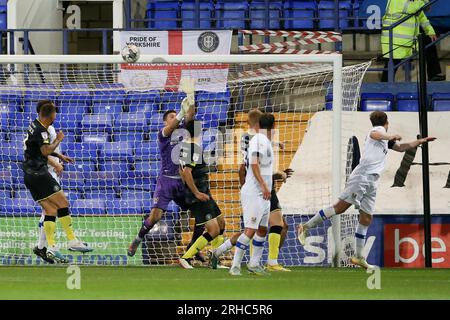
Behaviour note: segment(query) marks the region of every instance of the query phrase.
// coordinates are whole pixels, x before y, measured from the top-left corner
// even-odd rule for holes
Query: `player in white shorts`
[[[371,223],[374,209],[377,187],[379,178],[385,166],[388,149],[392,149],[398,152],[404,152],[427,142],[435,140],[434,136],[420,139],[407,143],[398,143],[402,138],[398,135],[390,135],[387,133],[389,124],[387,114],[381,111],[375,111],[370,114],[370,120],[373,126],[367,136],[365,143],[364,152],[358,166],[353,170],[337,203],[330,207],[319,211],[317,214],[306,223],[298,225],[298,237],[300,242],[304,247],[310,229],[321,224],[326,220],[337,214],[342,214],[353,204],[359,211],[359,223],[355,232],[356,244],[355,256],[351,258],[351,262],[366,269],[372,267],[367,263],[366,258],[362,255],[368,228]]]
[[[249,262],[247,266],[249,272],[260,274],[266,273],[260,263],[264,247],[264,243],[268,226],[270,210],[270,202],[272,185],[273,163],[273,153],[271,141],[272,130],[274,127],[274,116],[270,114],[263,114],[260,118],[258,132],[250,141],[246,166],[247,172],[244,185],[241,190],[241,202],[243,211],[244,231],[237,239],[235,252],[232,266],[230,270],[230,275],[240,275],[241,263],[245,252],[249,246],[250,241],[253,239],[253,248]]]

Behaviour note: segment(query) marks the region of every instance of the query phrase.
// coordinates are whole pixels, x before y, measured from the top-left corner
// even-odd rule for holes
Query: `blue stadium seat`
[[[163,126],[163,114],[154,114],[153,113],[152,118],[149,119],[149,127],[150,131],[159,131]]]
[[[123,172],[127,172],[131,170],[129,163],[125,161],[107,161],[99,163],[99,171],[114,172],[118,172],[116,173]]]
[[[3,189],[10,189],[13,183],[11,170],[3,169],[1,169],[0,172],[0,188]]]
[[[318,5],[318,11],[319,29],[335,29],[336,27],[335,21],[336,15],[336,8],[334,0],[327,1],[321,0]],[[349,27],[349,17],[351,13],[352,5],[350,1],[339,1],[339,28],[344,29]]]
[[[178,27],[177,19],[179,18],[180,13],[180,9],[178,1],[148,1],[147,6],[146,19],[152,19],[146,23],[149,29],[174,29]]]
[[[393,111],[394,96],[390,93],[361,93],[361,111]]]
[[[160,164],[159,162],[155,161],[151,162],[145,161],[139,161],[134,164],[135,169],[135,173],[141,176],[146,177],[150,177],[157,178],[159,174]]]
[[[56,105],[58,95],[56,90],[56,86],[51,84],[37,84],[28,87],[25,91],[24,98],[24,112],[27,112],[36,114],[37,110],[36,111],[37,102],[40,100],[48,99],[53,101]]]
[[[121,195],[121,199],[128,200],[138,200],[142,202],[143,206],[143,213],[150,213],[152,206],[152,194],[150,191],[146,191],[130,189],[126,189],[122,191]]]
[[[102,162],[107,161],[115,160],[128,161],[133,161],[133,147],[132,143],[128,142],[108,142],[110,143],[105,143],[100,151],[100,158]]]
[[[21,216],[19,217],[27,216],[32,216],[40,213],[39,209],[35,203],[32,198],[20,199],[17,198],[13,199],[0,199],[0,216]]]
[[[35,120],[37,116],[36,113],[31,113],[19,112],[13,115],[10,115],[9,120],[9,129],[12,131],[16,131],[25,132],[31,123],[31,122]]]
[[[101,144],[107,142],[111,142],[111,139],[109,134],[105,133],[104,134],[100,133],[92,133],[86,132],[88,133],[84,133],[81,138],[83,143],[97,143]]]
[[[398,93],[396,97],[397,99],[397,110],[400,111],[418,111],[419,109],[419,104],[418,97],[417,93]]]
[[[58,105],[69,104],[90,106],[92,103],[92,99],[91,90],[87,84],[64,84],[58,97]]]
[[[78,104],[76,101],[74,101],[62,100],[58,106],[58,117],[62,115],[82,115],[88,113],[88,109],[87,105],[80,101]]]
[[[152,160],[158,160],[159,158],[159,149],[157,141],[147,141],[143,142],[138,142],[134,143],[135,157],[136,160],[147,160],[145,161]]]
[[[13,194],[13,198],[22,199],[33,199],[31,194],[29,190],[25,190],[23,189],[21,190],[14,190]]]
[[[115,130],[122,131],[137,131],[144,132],[148,131],[147,119],[144,113],[138,113],[126,112],[128,113],[123,113],[116,116],[114,126]]]
[[[269,1],[269,20],[267,26],[266,17],[266,2],[263,0],[257,1],[253,0],[250,4],[249,7],[250,29],[280,29],[280,23],[282,12],[283,5],[281,1]]]
[[[113,122],[112,117],[110,114],[85,114],[87,115],[83,115],[83,118],[81,124],[81,129],[84,131],[95,131],[105,133],[112,133]]]
[[[0,30],[6,30],[7,28],[7,14],[3,12],[1,12],[0,15]]]
[[[124,105],[126,93],[123,85],[119,83],[115,83],[111,84],[96,84],[94,92],[93,90],[92,103],[93,105],[106,104],[115,105],[119,105],[123,106]]]
[[[0,104],[5,105],[7,105],[16,109],[16,111],[23,111],[22,107],[23,101],[23,93],[20,88],[10,87],[0,87]]]
[[[131,90],[126,93],[126,105],[130,106],[136,104],[140,104],[144,102],[148,102],[159,103],[161,98],[160,95],[160,91],[156,90]]]
[[[122,104],[117,103],[113,103],[101,102],[99,103],[94,103],[91,108],[92,109],[92,113],[97,114],[110,114],[114,117],[117,114],[124,112]]]
[[[142,190],[153,191],[156,185],[156,179],[148,177],[144,177],[134,171],[130,171],[128,172],[124,172],[120,173],[120,183],[122,188],[129,188],[133,189]]]
[[[72,158],[76,160],[94,160],[98,157],[98,153],[100,148],[100,145],[96,143],[92,143],[80,142],[82,143],[75,142],[77,143],[65,144],[64,146],[63,153]]]
[[[328,110],[329,111],[333,109],[333,95],[334,94],[330,93],[326,95],[325,104],[325,110]]]
[[[96,166],[95,162],[92,161],[77,161],[80,158],[78,158],[75,163],[73,164],[65,164],[64,166],[64,170],[67,172],[71,171],[82,172],[89,172],[96,171]],[[95,158],[93,158],[94,160],[95,161]]]
[[[93,199],[112,200],[117,199],[117,194],[115,190],[116,189],[111,188],[109,189],[104,189],[101,191],[94,190],[90,190],[90,191],[85,193],[85,198],[88,199]]]
[[[80,113],[75,113],[73,114],[58,114],[54,123],[55,128],[60,129],[64,131],[68,131],[73,133],[78,132],[79,129],[83,120],[84,115]]]
[[[212,114],[216,115],[217,120],[221,122],[223,122],[227,120],[228,104],[227,102],[219,101],[199,101],[201,102],[197,102],[197,115],[199,116],[205,114]]]
[[[214,92],[202,91],[198,91],[197,90],[195,99],[197,102],[202,101],[222,101],[227,102],[229,103],[231,99],[231,94],[230,90],[227,89],[226,91],[222,92]]]
[[[236,2],[231,0],[218,0],[216,6],[216,13],[217,27],[221,29],[241,29],[246,28],[246,21],[248,14],[248,3],[243,1]]]
[[[286,1],[284,5],[285,28],[290,29],[298,29],[302,30],[307,29],[315,29],[315,19],[317,12],[317,3],[314,1]]]
[[[196,119],[202,122],[202,128],[204,129],[213,128],[217,128],[219,125],[219,120],[218,115],[210,113],[205,113],[203,114],[198,114],[196,117]]]
[[[181,102],[186,96],[187,95],[183,92],[169,91],[165,91],[167,92],[163,92],[161,96],[161,102],[163,103],[172,102],[176,102],[181,103]],[[179,110],[179,105],[178,108]]]
[[[86,194],[88,189],[99,189],[112,188],[119,187],[119,183],[116,172],[96,171],[91,172],[86,172],[83,174],[85,179],[85,186]]]
[[[433,111],[450,111],[450,93],[436,93],[432,94],[432,105]]]
[[[12,198],[12,194],[10,190],[0,190],[0,199],[11,198]]]
[[[214,6],[212,1],[206,0],[201,0],[199,3],[199,11],[197,11],[195,0],[189,1],[182,1],[181,9],[182,29],[194,29],[198,28],[207,29],[211,29],[212,25],[212,14]],[[197,24],[197,20],[199,20],[199,24]]]
[[[0,123],[1,127],[0,130],[2,131],[4,130],[9,131],[9,126],[10,128],[9,121],[9,113],[5,112],[1,112],[0,115]]]
[[[124,214],[132,214],[134,215],[143,213],[143,204],[140,200],[130,199],[118,199],[116,200],[109,200],[105,201],[106,205],[106,210],[108,214],[113,214],[117,215]]]
[[[75,190],[78,192],[82,192],[84,189],[85,181],[84,177],[84,173],[76,171],[77,172],[65,171],[62,175],[61,181],[61,185],[65,191],[67,189],[71,190]]]
[[[0,160],[3,161],[23,161],[24,157],[23,142],[5,142],[1,144],[0,145]]]
[[[20,105],[18,104],[10,104],[5,102],[1,102],[0,100],[0,113],[15,113],[20,111]]]
[[[101,215],[106,214],[105,205],[105,200],[101,199],[79,199],[75,201],[74,201],[71,207],[71,211],[72,215],[76,216],[77,215]]]
[[[130,104],[128,107],[128,111],[131,113],[136,113],[136,112],[140,113],[144,113],[146,118],[150,118],[152,114],[157,113],[160,111],[160,103],[152,102],[139,102],[141,103]]]
[[[83,198],[83,194],[77,191],[69,190],[64,190],[66,197],[70,204],[79,199],[81,199]]]
[[[140,132],[116,131],[113,136],[114,142],[120,142],[122,141],[135,143],[133,142],[142,142],[147,139],[146,138],[147,136],[144,132]]]

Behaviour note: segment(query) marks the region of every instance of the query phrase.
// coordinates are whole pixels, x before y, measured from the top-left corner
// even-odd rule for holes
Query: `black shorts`
[[[61,187],[59,184],[51,175],[46,169],[39,171],[34,171],[24,170],[24,181],[27,188],[31,193],[34,200],[38,202],[44,200],[57,192],[61,191]]]
[[[270,212],[273,212],[277,210],[281,210],[281,206],[279,200],[277,196],[275,188],[274,190],[273,188],[271,192],[270,205]]]
[[[214,199],[213,200],[210,194],[210,200],[203,202],[195,202],[190,206],[190,210],[192,215],[195,219],[195,225],[202,225],[215,218],[221,215],[221,211]]]

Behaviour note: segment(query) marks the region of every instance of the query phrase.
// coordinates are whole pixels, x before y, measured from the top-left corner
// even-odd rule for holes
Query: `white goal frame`
[[[141,55],[137,62],[146,64],[189,63],[220,63],[224,64],[255,63],[267,64],[292,63],[329,63],[333,65],[333,99],[332,104],[333,108],[332,137],[332,197],[332,201],[338,198],[341,191],[342,182],[341,177],[342,168],[341,161],[342,149],[341,145],[342,115],[342,75],[343,61],[342,54],[333,53],[335,54],[319,54],[311,55],[307,54],[289,55],[268,54],[260,55],[244,54],[222,55]],[[0,64],[112,64],[126,64],[121,55],[2,55],[0,58]],[[333,260],[333,267],[340,267],[341,237],[340,219],[339,215],[335,215],[332,219],[333,241],[334,245]]]

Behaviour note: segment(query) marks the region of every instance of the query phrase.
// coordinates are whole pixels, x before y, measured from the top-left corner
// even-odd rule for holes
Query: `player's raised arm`
[[[394,143],[391,148],[396,151],[399,152],[404,152],[410,149],[415,148],[422,144],[430,142],[436,140],[436,138],[434,137],[428,137],[420,139],[411,142],[405,143]]]
[[[44,140],[43,143],[43,144],[40,148],[42,155],[47,156],[51,155],[59,145],[62,141],[64,139],[64,135],[62,131],[58,132],[55,140],[52,144],[48,143],[48,140]]]

